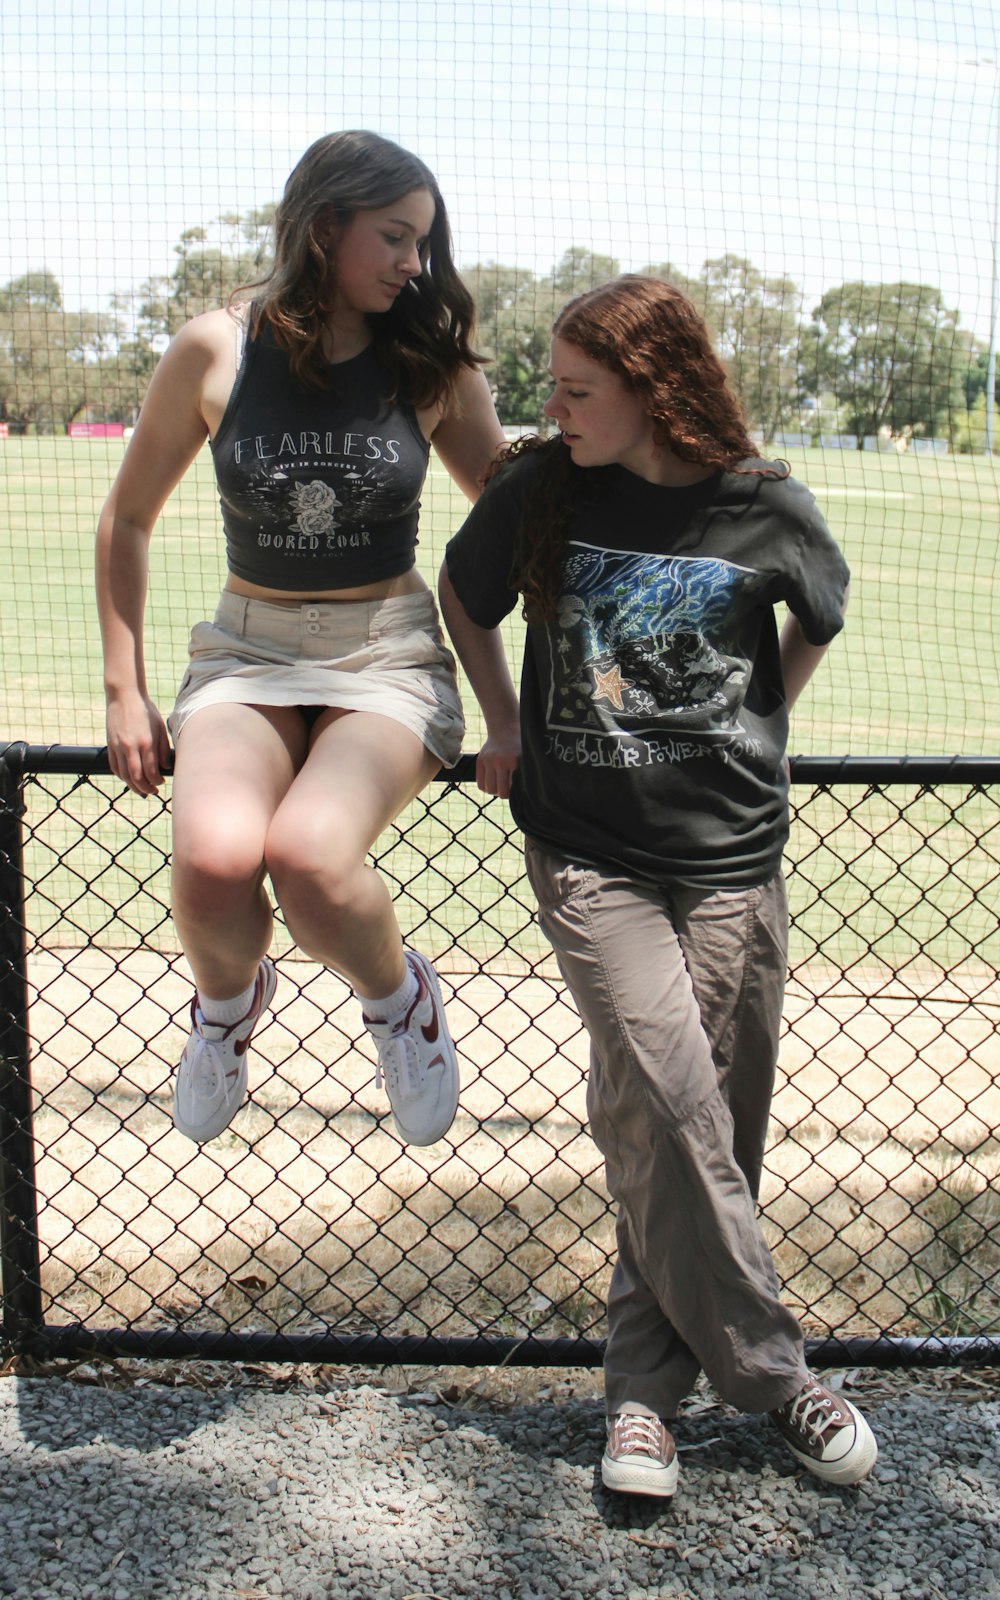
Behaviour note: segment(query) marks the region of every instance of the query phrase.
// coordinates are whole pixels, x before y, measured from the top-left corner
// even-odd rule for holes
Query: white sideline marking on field
[[[859,496],[870,499],[883,499],[906,500],[917,497],[913,494],[905,491],[893,491],[862,488],[840,487],[821,487],[812,483],[813,493],[818,496]]]

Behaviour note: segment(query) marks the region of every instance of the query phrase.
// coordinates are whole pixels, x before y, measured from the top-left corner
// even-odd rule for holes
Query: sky
[[[825,289],[853,278],[931,283],[981,338],[989,338],[1000,193],[1000,8],[939,0],[580,0],[244,0],[35,0],[31,6],[4,5],[0,22],[0,283],[43,266],[57,276],[68,308],[107,309],[113,295],[134,295],[145,278],[170,271],[181,231],[277,199],[289,171],[312,139],[341,127],[369,127],[411,148],[433,168],[448,204],[460,264],[497,260],[543,273],[572,244],[614,256],[625,270],[665,261],[689,273],[728,250],[802,286],[808,312]]]

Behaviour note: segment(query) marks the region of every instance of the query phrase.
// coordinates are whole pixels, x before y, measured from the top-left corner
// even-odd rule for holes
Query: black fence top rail
[[[810,784],[846,784],[961,783],[974,786],[1000,783],[1000,755],[955,756],[931,756],[791,756],[790,761],[792,781]],[[85,775],[109,775],[106,747],[34,744],[21,741],[0,742],[0,761],[15,772]],[[440,783],[474,782],[476,756],[463,753],[455,767],[437,775]]]

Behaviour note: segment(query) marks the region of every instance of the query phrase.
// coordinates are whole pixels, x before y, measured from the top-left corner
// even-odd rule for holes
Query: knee
[[[218,820],[207,819],[196,827],[187,829],[173,840],[173,880],[182,892],[221,894],[229,887],[242,886],[261,877],[263,869],[262,841],[250,830],[241,829],[231,818]]]
[[[287,918],[295,920],[315,916],[317,907],[321,907],[326,918],[350,904],[353,894],[353,885],[360,863],[338,845],[335,837],[325,833],[321,839],[309,826],[272,826],[265,845],[264,860],[277,897]]]

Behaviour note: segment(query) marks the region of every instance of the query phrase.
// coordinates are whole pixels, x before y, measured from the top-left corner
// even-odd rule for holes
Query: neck
[[[665,448],[654,448],[644,463],[634,469],[639,476],[656,485],[667,487],[686,487],[703,481],[712,475],[715,469],[684,460]]]
[[[335,309],[328,320],[323,342],[324,356],[331,362],[350,360],[370,344],[372,337],[372,331],[367,319],[362,313],[355,313],[348,310]]]

